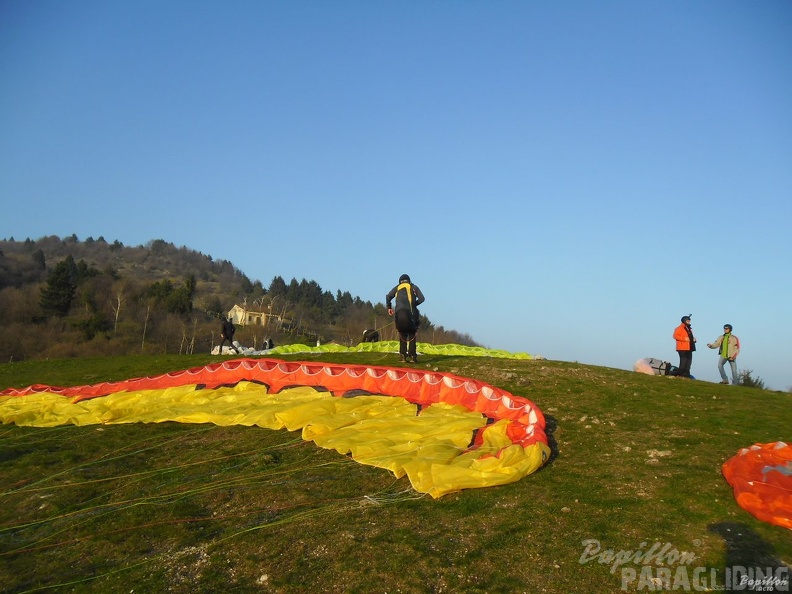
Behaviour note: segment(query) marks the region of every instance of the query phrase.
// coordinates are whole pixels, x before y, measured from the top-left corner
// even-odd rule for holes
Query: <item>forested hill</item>
[[[236,337],[243,345],[258,348],[266,337],[281,343],[331,341],[350,346],[358,343],[365,328],[379,328],[383,339],[396,338],[383,304],[373,304],[339,290],[335,295],[323,289],[314,281],[292,279],[289,283],[277,275],[265,287],[260,280],[252,281],[231,263],[158,239],[135,247],[91,237],[81,241],[74,235],[64,238],[53,236],[18,241],[13,238],[0,240],[0,361],[110,354],[208,352],[218,341],[218,319],[236,304],[250,311],[269,313],[264,324],[239,327]],[[423,316],[420,340],[437,344],[450,343],[478,346],[469,335],[442,328]]]

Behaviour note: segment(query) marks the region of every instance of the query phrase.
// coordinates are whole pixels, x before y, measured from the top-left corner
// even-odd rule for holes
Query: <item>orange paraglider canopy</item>
[[[753,444],[750,448],[741,449],[738,453],[723,464],[722,472],[727,481],[733,488],[735,497],[739,505],[759,519],[792,530],[792,447],[783,442]]]
[[[0,422],[37,426],[168,421],[255,425],[275,429],[302,429],[304,439],[351,456],[362,463],[387,468],[399,476],[407,474],[415,489],[436,497],[460,489],[510,483],[536,470],[549,458],[549,450],[544,415],[532,402],[480,381],[445,373],[403,368],[311,362],[290,362],[274,359],[238,359],[155,376],[72,387],[38,385],[0,391]],[[298,388],[311,391],[293,399],[286,393]],[[438,427],[439,422],[448,422],[455,433]]]

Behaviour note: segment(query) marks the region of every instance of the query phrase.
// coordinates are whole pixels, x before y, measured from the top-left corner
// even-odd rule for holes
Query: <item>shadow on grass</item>
[[[551,455],[543,467],[552,463],[559,454],[558,444],[554,436],[554,434],[558,426],[557,420],[552,416],[546,415],[545,418],[546,425],[545,430],[549,446],[551,450]]]
[[[733,583],[725,592],[765,591],[770,592],[790,592],[790,568],[777,557],[774,547],[762,539],[762,537],[745,525],[737,522],[719,522],[708,526],[709,531],[722,537],[726,545],[726,554],[725,567],[733,578],[739,574],[751,579],[760,579],[764,576],[770,578],[777,577],[780,583],[773,583],[769,589],[764,589],[759,590],[746,584]]]

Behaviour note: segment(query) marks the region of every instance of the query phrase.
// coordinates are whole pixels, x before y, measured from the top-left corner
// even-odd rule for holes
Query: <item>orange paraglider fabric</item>
[[[722,472],[728,483],[732,486],[737,503],[743,508],[759,519],[792,530],[792,446],[781,442],[755,444],[749,448],[742,449],[722,465]]]
[[[549,457],[544,415],[531,401],[479,381],[450,374],[403,368],[311,362],[290,362],[274,359],[238,359],[156,376],[72,387],[35,386],[0,391],[0,422],[34,426],[76,424],[173,421],[199,423],[256,425],[275,429],[302,430],[303,438],[353,457],[356,461],[388,469],[397,476],[407,475],[415,489],[436,497],[459,489],[489,486],[516,481],[539,468]]]

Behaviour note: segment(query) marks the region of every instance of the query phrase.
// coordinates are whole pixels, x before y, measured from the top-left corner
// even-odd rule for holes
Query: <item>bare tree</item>
[[[148,300],[146,310],[143,327],[143,334],[142,338],[141,351],[145,350],[146,335],[149,321],[151,314],[152,302]]]
[[[111,305],[112,310],[114,314],[114,326],[113,331],[114,337],[117,333],[118,324],[121,308],[123,304],[126,300],[124,294],[125,286],[122,284],[118,286],[115,295],[115,303]],[[144,333],[145,336],[145,330]]]
[[[195,340],[197,324],[198,322],[196,318],[193,318],[192,321],[193,322],[192,333],[189,345],[189,354],[193,354],[195,346]]]

